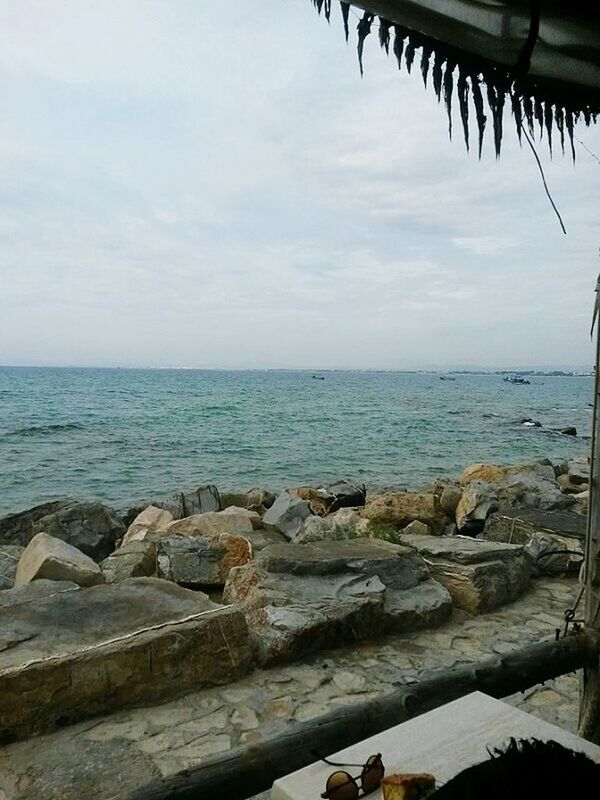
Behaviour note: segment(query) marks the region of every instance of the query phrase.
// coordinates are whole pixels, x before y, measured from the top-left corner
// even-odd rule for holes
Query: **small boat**
[[[515,376],[509,377],[511,376],[504,376],[503,380],[514,385],[530,385],[530,381],[526,379],[519,377]]]
[[[312,379],[319,380],[323,381],[326,378],[323,376],[318,376],[314,374],[312,375]]]
[[[440,375],[440,380],[453,382],[457,379],[455,377],[442,375],[441,377]]]

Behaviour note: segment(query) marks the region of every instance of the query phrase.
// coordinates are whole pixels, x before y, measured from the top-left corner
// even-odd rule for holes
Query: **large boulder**
[[[154,533],[164,533],[169,523],[174,521],[173,515],[165,509],[154,506],[149,506],[138,514],[128,528],[123,540],[123,545],[133,541],[141,541],[147,538],[147,534]]]
[[[166,510],[177,520],[185,517],[208,512],[220,511],[221,507],[220,493],[215,485],[203,485],[193,490],[179,491],[162,497],[154,498],[150,501],[134,506],[127,511],[124,516],[126,524],[130,525],[138,514],[150,505]]]
[[[8,515],[0,518],[0,544],[14,544],[20,546],[26,546],[32,537],[33,525],[39,519],[55,512],[70,505],[74,504],[74,500],[57,500],[32,507],[23,511]]]
[[[468,485],[471,481],[475,480],[482,481],[486,483],[495,483],[505,478],[515,468],[507,467],[502,467],[480,463],[467,466],[460,475],[459,482],[463,487]]]
[[[587,457],[577,457],[570,459],[567,463],[569,480],[572,484],[579,485],[585,488],[589,482],[590,476],[590,469],[589,462]]]
[[[552,574],[577,573],[581,567],[586,531],[586,517],[571,511],[544,511],[537,509],[516,509],[509,506],[503,506],[488,519],[482,537],[490,541],[522,544],[533,558],[533,575]]]
[[[0,593],[0,707],[2,711],[1,741],[27,737],[79,721],[88,717],[134,706],[155,704],[190,690],[235,680],[251,665],[247,631],[243,615],[238,610],[215,605],[204,593],[190,591],[156,578],[134,578],[119,583],[105,584],[83,589],[62,588],[64,584],[54,584],[56,590],[44,597],[34,584]]]
[[[40,579],[19,587],[9,589],[0,593],[0,616],[3,609],[7,609],[22,604],[27,604],[35,600],[44,598],[68,591],[80,591],[81,587],[71,581],[59,581]],[[11,629],[7,627],[3,630],[0,626],[0,661],[2,652],[13,645],[15,638]],[[16,642],[20,641],[17,633]]]
[[[528,587],[531,571],[531,560],[522,546],[496,543],[461,536],[447,537],[402,535],[402,543],[415,549],[427,562],[432,576],[448,590],[456,606],[472,614],[479,614],[491,611],[519,597]]]
[[[535,464],[516,472],[512,472],[495,485],[496,492],[501,501],[506,502],[517,507],[522,506],[536,508],[549,511],[569,508],[575,501],[572,497],[561,492],[552,468],[544,465]]]
[[[59,581],[71,581],[80,586],[92,586],[104,582],[104,576],[98,565],[88,556],[66,542],[43,533],[38,533],[31,541],[22,554],[18,563],[14,583],[15,587],[27,584],[37,579],[43,579]]]
[[[260,528],[252,531],[243,533],[243,537],[249,541],[252,547],[252,552],[254,557],[266,547],[273,544],[280,544],[287,543],[287,538],[278,531],[274,529],[268,530],[264,528]]]
[[[245,511],[235,513],[230,509],[222,512],[209,512],[188,517],[170,523],[161,535],[168,536],[199,536],[209,537],[227,533],[242,534],[253,532],[253,523]]]
[[[252,559],[252,546],[247,538],[229,534],[221,534],[209,538],[180,536],[161,538],[157,544],[157,576],[187,587],[194,588],[205,586],[224,586],[232,568],[245,565]]]
[[[266,529],[273,529],[283,534],[288,539],[293,539],[299,532],[305,520],[311,515],[311,511],[307,503],[299,497],[289,492],[283,491],[277,498],[274,503],[265,514],[263,518],[263,523]]]
[[[410,549],[371,539],[304,544],[273,545],[264,549],[254,561],[243,567],[232,570],[224,591],[224,600],[242,608],[246,616],[257,658],[263,664],[300,658],[312,651],[358,640],[364,640],[393,631],[401,632],[440,625],[451,613],[451,602],[447,591],[431,578],[424,560]]]
[[[102,561],[100,566],[107,582],[112,583],[135,577],[141,577],[154,575],[156,571],[156,544],[152,541],[130,541],[117,549],[107,558]]]
[[[344,479],[322,487],[298,487],[288,490],[292,493],[306,501],[314,515],[325,516],[342,508],[364,506],[366,497],[366,487],[362,484],[358,484]]]
[[[262,516],[275,501],[276,495],[267,490],[257,488],[253,488],[245,492],[238,492],[222,493],[220,497],[221,503],[221,509],[224,510],[232,506],[249,510],[257,513]]]
[[[122,538],[125,533],[125,525],[117,514],[110,508],[98,502],[83,502],[65,506],[54,512],[37,519],[32,526],[32,536],[43,532],[55,538],[61,539],[84,553],[98,562],[105,558],[114,550],[116,541]]]
[[[486,520],[492,512],[498,508],[498,498],[492,486],[481,480],[473,480],[466,485],[456,509],[456,522],[458,530],[462,533],[473,536],[477,535],[483,530]]]
[[[370,528],[369,521],[365,519],[353,508],[343,508],[325,517],[311,516],[305,520],[300,530],[293,539],[294,544],[301,544],[320,541],[328,541],[369,537]]]
[[[588,484],[576,484],[572,482],[570,476],[567,474],[559,474],[556,479],[561,491],[567,494],[579,494],[582,490],[586,490],[588,488]]]
[[[24,550],[23,547],[16,545],[2,545],[0,548],[0,590],[11,589],[13,586],[19,560]]]
[[[461,487],[453,483],[449,483],[444,487],[440,497],[440,505],[443,511],[450,517],[455,516],[457,508],[463,494]]]
[[[439,498],[435,493],[401,492],[392,492],[379,495],[370,496],[367,500],[365,508],[361,512],[363,516],[371,522],[402,528],[417,520],[429,526],[433,533],[442,533],[449,520],[441,507]]]
[[[509,467],[500,467],[492,465],[477,464],[467,468],[461,475],[460,483],[467,488],[473,481],[482,481],[493,485],[494,490],[500,500],[518,507],[528,507],[552,510],[568,508],[575,503],[574,499],[562,492],[556,478],[556,471],[551,462],[541,461],[533,464]]]
[[[249,520],[254,530],[262,528],[263,524],[261,516],[257,511],[241,507],[233,506],[229,506],[220,512],[221,515],[237,515],[238,517],[244,517]]]

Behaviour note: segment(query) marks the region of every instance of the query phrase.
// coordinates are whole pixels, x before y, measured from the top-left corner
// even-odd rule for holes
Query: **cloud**
[[[457,247],[479,255],[483,255],[505,251],[518,243],[509,237],[493,236],[463,236],[463,237],[454,237],[453,242]]]
[[[0,8],[0,88],[10,113],[0,118],[0,278],[4,302],[0,326],[0,363],[219,366],[396,367],[435,364],[586,363],[591,359],[588,327],[597,263],[599,174],[592,159],[582,150],[576,165],[540,150],[550,184],[570,232],[564,238],[547,203],[531,154],[517,146],[508,124],[504,156],[496,162],[489,143],[482,160],[465,152],[461,137],[449,142],[445,112],[416,76],[407,76],[370,41],[365,56],[365,78],[359,78],[354,47],[346,47],[338,19],[326,26],[307,0],[279,3],[261,0],[206,11],[195,3],[158,0],[95,4],[86,0],[27,0]],[[580,130],[578,134],[592,150],[600,150],[597,130]]]

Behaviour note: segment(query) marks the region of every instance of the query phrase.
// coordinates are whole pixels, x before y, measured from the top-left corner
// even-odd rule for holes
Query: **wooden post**
[[[600,380],[600,322],[599,318],[600,302],[600,276],[596,286],[596,299],[592,327],[593,331],[595,324],[596,346],[593,409],[592,436],[590,459],[590,472],[587,533],[586,540],[584,568],[582,578],[585,588],[585,627],[591,632],[600,630],[600,420],[599,416],[600,406],[599,398]],[[594,664],[587,666],[584,670],[580,686],[579,735],[600,745],[600,671],[598,659]]]

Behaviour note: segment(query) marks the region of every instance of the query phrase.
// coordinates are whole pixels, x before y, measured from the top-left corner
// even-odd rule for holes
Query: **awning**
[[[496,152],[500,154],[504,108],[509,106],[520,140],[524,126],[532,137],[537,128],[552,149],[553,138],[558,139],[564,153],[565,137],[569,140],[574,158],[573,131],[575,123],[582,120],[588,125],[594,123],[600,110],[600,6],[579,0],[401,0],[354,0],[340,4],[348,38],[352,6],[358,8],[358,54],[362,71],[364,42],[367,36],[377,30],[381,46],[394,53],[399,67],[410,71],[418,63],[425,86],[432,85],[439,99],[444,99],[452,131],[452,104],[459,108],[466,145],[470,144],[469,119],[476,118],[480,155],[485,130],[490,117]],[[312,0],[329,19],[332,0]]]

